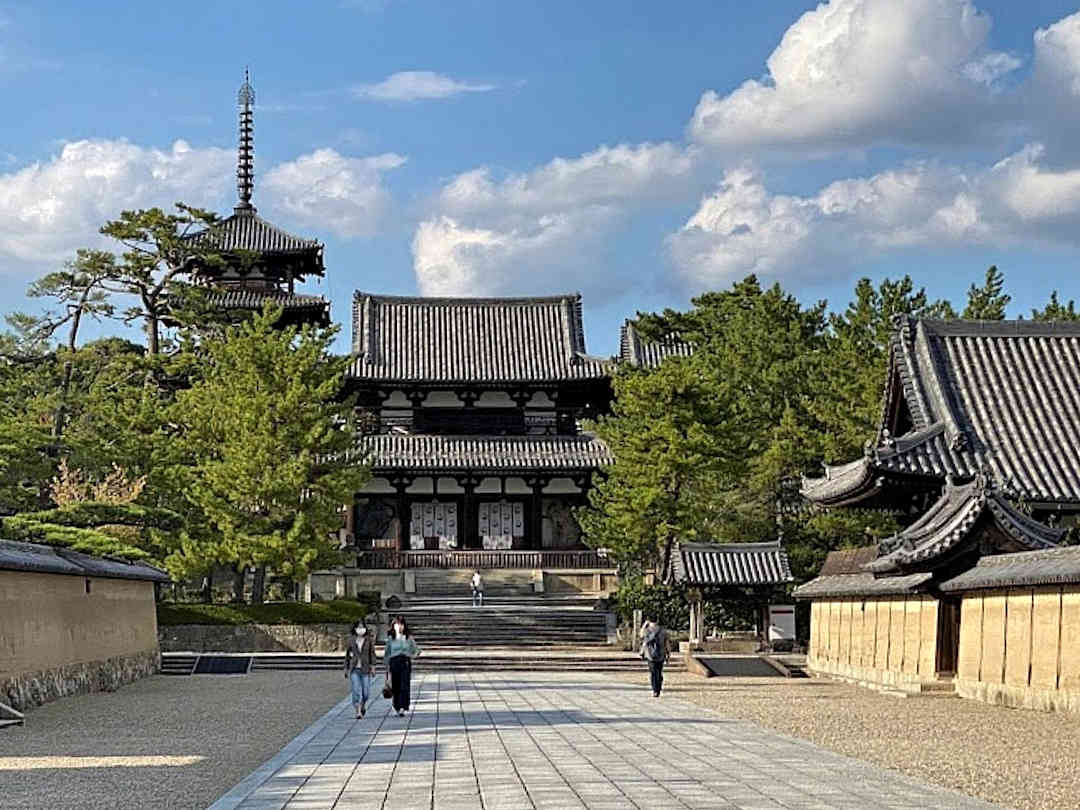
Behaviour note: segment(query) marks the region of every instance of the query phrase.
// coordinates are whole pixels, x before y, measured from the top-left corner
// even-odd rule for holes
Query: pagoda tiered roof
[[[493,472],[514,473],[539,472],[568,473],[591,472],[613,463],[614,459],[608,447],[599,439],[588,434],[572,436],[461,436],[398,434],[380,434],[358,436],[357,455],[368,460],[375,473],[399,471],[447,472]]]
[[[802,493],[813,502],[828,506],[862,503],[878,495],[883,487],[910,485],[916,487],[940,486],[948,475],[967,480],[983,469],[1023,499],[1039,504],[1080,506],[1080,325],[1073,322],[931,320],[903,318],[893,339],[882,419],[877,434],[861,460],[827,468],[825,477],[804,480]]]
[[[353,361],[348,375],[355,379],[379,382],[441,384],[534,384],[605,379],[612,371],[612,361],[586,354],[580,294],[524,298],[436,298],[385,296],[356,292],[353,304]]]
[[[210,228],[195,235],[192,239],[223,253],[239,253],[243,252],[284,255],[295,254],[311,254],[312,268],[306,272],[323,275],[322,257],[323,245],[317,240],[296,236],[276,226],[259,216],[255,208],[238,206],[233,215],[216,223]]]
[[[281,319],[283,323],[299,322],[304,323],[314,323],[327,327],[330,323],[330,302],[321,296],[294,294],[273,290],[261,291],[242,288],[215,290],[206,294],[206,301],[208,306],[218,309],[230,311],[245,311],[260,312],[267,303],[284,309]]]

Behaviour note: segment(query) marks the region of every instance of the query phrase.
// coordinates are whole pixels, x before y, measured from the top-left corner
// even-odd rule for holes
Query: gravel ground
[[[7,810],[96,810],[116,807],[173,810],[207,807],[348,694],[346,682],[339,672],[269,672],[240,676],[149,677],[114,692],[70,697],[27,712],[25,726],[0,730],[0,806]]]
[[[808,740],[830,750],[897,770],[915,778],[1020,810],[1061,810],[1080,807],[1080,716],[1004,708],[953,697],[896,698],[865,689],[822,679],[751,678],[703,678],[683,673],[665,674],[665,691],[726,715],[750,721],[769,729]],[[648,673],[618,676],[640,681],[646,690]]]

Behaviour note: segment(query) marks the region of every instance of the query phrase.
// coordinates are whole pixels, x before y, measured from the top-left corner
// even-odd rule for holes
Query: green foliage
[[[322,624],[326,623],[349,624],[364,618],[379,609],[379,594],[362,594],[355,600],[342,599],[323,602],[304,603],[288,602],[259,604],[255,605],[231,604],[225,605],[215,604],[158,603],[157,616],[159,626],[194,625],[229,625],[234,626],[250,624]]]
[[[129,560],[142,560],[152,558],[150,553],[103,530],[57,524],[33,518],[30,514],[0,518],[0,531],[7,539],[72,549],[76,551],[97,556],[117,557]]]
[[[1050,299],[1043,309],[1032,309],[1031,318],[1036,321],[1071,321],[1080,320],[1080,315],[1075,308],[1075,303],[1071,298],[1065,305],[1058,300],[1058,293],[1055,289],[1051,294]]]
[[[685,631],[689,629],[689,610],[688,587],[681,585],[655,584],[649,586],[640,578],[633,578],[623,582],[613,596],[614,608],[621,621],[631,621],[634,610],[641,610],[645,619],[653,618],[670,631]],[[755,622],[755,606],[748,600],[715,598],[706,592],[703,602],[707,627],[734,631],[751,629]]]
[[[963,319],[990,320],[1001,320],[1005,318],[1007,305],[1011,300],[1011,296],[1003,292],[1004,282],[1004,276],[994,264],[987,271],[983,285],[979,288],[973,283],[968,292],[968,302],[962,314]]]
[[[212,564],[267,566],[282,575],[298,578],[317,566],[336,560],[336,541],[330,537],[341,525],[340,509],[367,480],[367,469],[346,455],[353,446],[352,403],[338,399],[348,358],[332,357],[329,349],[336,330],[305,327],[274,328],[281,311],[270,308],[248,322],[228,327],[221,337],[208,337],[200,344],[204,375],[178,394],[169,414],[185,464],[178,467],[177,487],[206,519],[207,532],[188,531],[166,563],[178,577],[206,571]]]
[[[214,251],[208,241],[191,239],[195,233],[213,227],[218,221],[213,213],[177,202],[176,213],[167,213],[159,208],[122,212],[118,219],[108,222],[101,228],[101,233],[121,243],[125,249],[119,258],[107,253],[102,260],[105,280],[102,285],[108,292],[128,296],[135,302],[122,313],[125,322],[141,321],[146,328],[148,353],[156,356],[161,350],[160,332],[163,319],[170,316],[177,320],[180,314],[170,312],[171,298],[191,298],[193,287],[184,277],[195,267],[209,268],[223,265],[223,258]],[[184,325],[192,325],[186,321],[180,321]]]

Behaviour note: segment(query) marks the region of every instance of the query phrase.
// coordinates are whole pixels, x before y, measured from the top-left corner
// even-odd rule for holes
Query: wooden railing
[[[392,569],[415,568],[458,569],[580,569],[615,568],[615,561],[602,551],[588,550],[485,550],[476,549],[427,551],[404,551],[378,549],[359,552],[357,556],[357,567],[363,569]]]

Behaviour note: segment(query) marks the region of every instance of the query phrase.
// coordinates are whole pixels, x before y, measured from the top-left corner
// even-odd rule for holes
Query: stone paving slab
[[[677,698],[652,699],[643,679],[641,688],[593,673],[421,673],[414,679],[412,712],[400,719],[380,696],[362,720],[356,720],[346,699],[215,804],[211,810],[337,809],[342,810],[607,810],[677,808],[692,810],[866,810],[985,810],[993,805],[946,790],[918,783],[903,775],[826,751],[811,744],[716,714]]]

